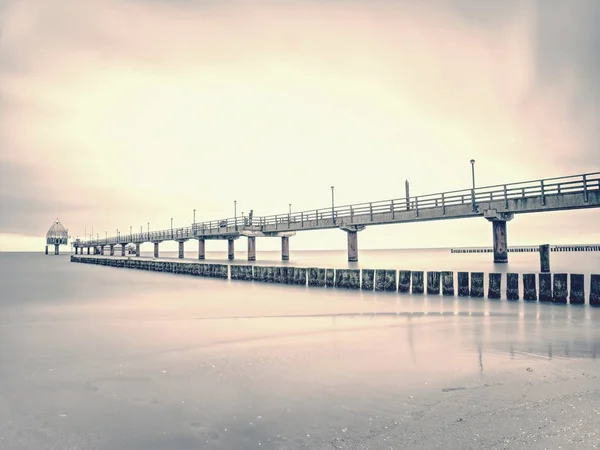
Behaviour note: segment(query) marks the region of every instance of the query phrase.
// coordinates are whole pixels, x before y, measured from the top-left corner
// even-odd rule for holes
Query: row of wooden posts
[[[451,271],[418,271],[387,269],[338,269],[309,267],[212,264],[193,262],[163,261],[143,259],[124,258],[105,258],[76,255],[71,255],[71,261],[75,262],[162,272],[238,280],[320,287],[330,287],[419,294],[437,295],[481,298],[485,295],[484,284],[485,273],[457,271],[457,289],[455,292],[455,273]],[[488,273],[487,298],[496,299],[519,300],[522,296],[523,300],[562,303],[585,304],[585,278],[583,274],[549,273],[506,273],[506,278],[500,273]],[[590,305],[600,305],[600,274],[593,274],[591,278],[589,300]],[[505,278],[505,288],[503,291],[503,278]]]

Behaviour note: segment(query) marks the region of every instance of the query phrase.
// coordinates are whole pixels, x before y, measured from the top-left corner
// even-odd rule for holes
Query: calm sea
[[[421,295],[417,296],[229,281],[69,263],[69,255],[53,256],[34,253],[0,253],[0,449],[224,449],[557,448],[593,448],[597,443],[597,418],[600,339],[600,308]],[[423,270],[538,271],[538,254],[511,254],[509,265],[493,265],[490,254],[452,255],[448,250],[378,251],[361,250],[359,267]],[[552,253],[552,271],[600,273],[600,255],[594,252]],[[291,253],[291,264],[339,268],[348,266],[345,251]],[[257,264],[279,264],[279,252],[257,252]],[[226,261],[225,252],[209,253],[207,261]],[[241,251],[237,257],[242,263],[246,255]]]

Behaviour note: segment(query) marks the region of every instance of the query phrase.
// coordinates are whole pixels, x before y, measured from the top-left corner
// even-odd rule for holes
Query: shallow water
[[[229,281],[68,263],[68,255],[0,254],[0,448],[157,449],[436,448],[569,448],[594,448],[599,442],[597,433],[600,364],[596,358],[600,347],[600,308],[421,295],[417,296]],[[451,255],[457,265],[473,271],[474,257],[489,265],[490,255]],[[392,261],[364,254],[364,264],[387,267]],[[423,256],[405,268],[446,261]],[[318,255],[295,259],[301,265],[317,265]],[[320,256],[324,266],[340,267],[336,257]],[[578,270],[597,271],[592,261]]]

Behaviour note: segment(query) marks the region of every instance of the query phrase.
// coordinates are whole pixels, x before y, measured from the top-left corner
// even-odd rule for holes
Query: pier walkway
[[[164,241],[177,241],[179,245],[179,257],[183,259],[184,243],[189,240],[198,240],[198,259],[205,260],[205,245],[207,240],[228,240],[228,258],[234,259],[234,241],[244,235],[248,240],[248,261],[256,260],[256,237],[279,237],[282,241],[282,260],[289,260],[289,238],[297,232],[304,231],[337,228],[347,233],[349,261],[358,261],[358,243],[357,234],[367,226],[376,225],[480,217],[492,222],[494,262],[508,262],[506,223],[514,218],[514,214],[535,213],[600,207],[600,172],[460,190],[342,206],[335,206],[305,211],[257,217],[235,217],[194,223],[187,227],[108,237],[104,239],[78,240],[73,243],[76,254],[83,254],[84,249],[95,254],[104,254],[106,247],[114,255],[114,246],[120,246],[123,255],[128,244],[134,244],[139,256],[141,243],[150,242],[154,244],[154,256],[159,257],[159,244]]]

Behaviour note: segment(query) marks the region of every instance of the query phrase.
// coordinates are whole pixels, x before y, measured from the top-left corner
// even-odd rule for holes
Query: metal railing
[[[307,222],[311,222],[311,226],[316,227],[338,226],[343,219],[353,220],[357,216],[369,216],[372,221],[374,215],[384,213],[396,213],[414,210],[418,215],[419,210],[442,207],[444,211],[446,207],[471,204],[474,212],[478,203],[483,202],[503,200],[508,204],[508,200],[522,198],[541,197],[544,205],[546,197],[565,194],[581,193],[584,201],[588,201],[588,191],[600,190],[600,171],[585,174],[528,181],[466,189],[372,202],[323,208],[298,212],[256,217],[234,217],[195,223],[190,226],[114,237],[79,242],[78,247],[149,242],[157,242],[167,240],[183,240],[213,235],[233,235],[247,228],[284,225],[288,226],[293,224],[303,226]]]

